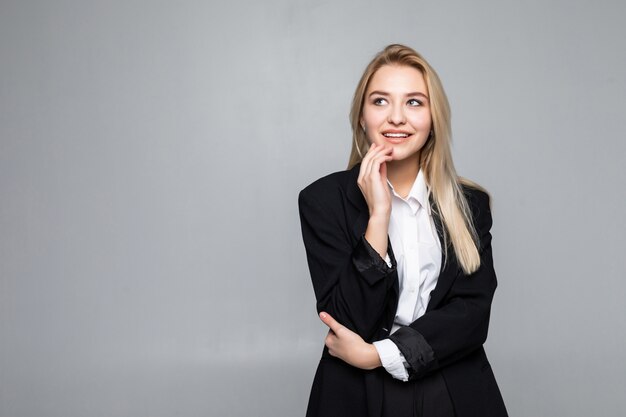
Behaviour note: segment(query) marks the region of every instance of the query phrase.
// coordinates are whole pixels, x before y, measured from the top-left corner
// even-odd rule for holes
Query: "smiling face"
[[[426,142],[430,133],[432,122],[428,90],[422,73],[411,66],[383,65],[371,78],[366,90],[361,119],[361,126],[365,129],[369,142],[393,147],[393,160],[417,159],[420,150]]]

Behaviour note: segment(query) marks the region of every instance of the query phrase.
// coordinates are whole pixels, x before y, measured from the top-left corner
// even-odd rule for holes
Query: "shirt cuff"
[[[383,279],[387,278],[396,272],[396,263],[393,252],[388,241],[388,249],[391,262],[391,267],[370,244],[365,237],[365,233],[362,233],[352,254],[352,262],[363,278],[372,285]]]
[[[394,378],[403,381],[408,381],[408,373],[405,366],[408,364],[394,342],[388,339],[373,342],[373,343],[378,352],[382,364],[386,371]]]
[[[406,360],[409,364],[408,370],[411,380],[422,376],[431,369],[438,367],[438,362],[430,345],[425,339],[421,333],[409,326],[402,326],[389,336],[389,338],[403,354]]]

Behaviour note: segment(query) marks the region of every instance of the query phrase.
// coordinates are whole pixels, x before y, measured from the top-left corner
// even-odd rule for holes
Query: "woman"
[[[491,303],[497,283],[493,267],[490,230],[492,223],[489,194],[479,185],[456,175],[450,151],[451,130],[449,105],[438,76],[428,63],[411,48],[395,44],[385,48],[368,65],[356,89],[350,115],[354,141],[347,171],[334,172],[314,182],[301,191],[298,199],[303,238],[320,316],[329,329],[310,395],[307,416],[410,416],[433,417],[506,416],[507,412],[483,347],[487,334]]]

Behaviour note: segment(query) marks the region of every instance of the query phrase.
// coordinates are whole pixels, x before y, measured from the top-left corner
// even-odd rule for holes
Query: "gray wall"
[[[454,155],[459,173],[484,185],[492,192],[494,261],[499,280],[487,349],[511,416],[618,416],[626,387],[624,211],[626,107],[624,3],[575,1],[348,1],[336,2],[280,0],[240,3],[196,1],[0,1],[0,417],[45,416],[302,416],[325,332],[317,317],[297,216],[297,191],[318,177],[345,168],[351,141],[347,117],[352,92],[367,61],[387,43],[405,42],[424,54],[439,72],[454,110]]]

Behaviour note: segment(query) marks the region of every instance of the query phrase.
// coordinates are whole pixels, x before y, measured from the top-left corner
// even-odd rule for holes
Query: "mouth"
[[[386,138],[388,142],[395,144],[398,144],[404,142],[411,134],[407,132],[383,132],[382,135]]]

